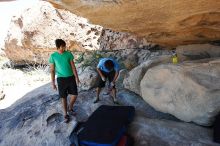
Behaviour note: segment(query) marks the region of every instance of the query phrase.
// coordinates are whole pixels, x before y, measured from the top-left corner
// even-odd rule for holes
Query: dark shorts
[[[75,78],[74,76],[69,76],[71,77],[58,77],[57,80],[58,86],[58,90],[60,98],[65,98],[69,95],[68,94],[74,95],[78,95],[77,87],[76,83]]]
[[[104,76],[105,76],[106,80],[110,81],[109,82],[109,83],[113,81],[115,75],[115,71],[114,70],[108,73],[103,71],[101,71]],[[105,87],[105,83],[107,82],[102,80],[100,75],[99,75],[97,81],[97,83],[96,87],[101,88]],[[116,86],[112,87],[115,88],[115,87]]]

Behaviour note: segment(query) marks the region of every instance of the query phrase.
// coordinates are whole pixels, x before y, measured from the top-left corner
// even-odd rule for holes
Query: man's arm
[[[98,72],[101,77],[101,78],[104,82],[106,80],[104,75],[103,75],[101,71],[98,67],[96,68]]]
[[[57,88],[55,84],[55,68],[54,64],[50,64],[50,68],[51,76],[52,85],[53,89],[57,90]]]
[[[73,71],[73,75],[74,74],[77,85],[80,83],[80,82],[77,71],[75,66],[75,62],[74,64],[73,60],[70,61],[70,63]]]
[[[112,81],[114,85],[118,77],[120,68],[118,62],[114,60],[113,62],[114,64],[115,75],[113,81]]]
[[[115,84],[116,81],[118,77],[119,73],[119,71],[116,71],[115,74],[114,78],[112,82]]]

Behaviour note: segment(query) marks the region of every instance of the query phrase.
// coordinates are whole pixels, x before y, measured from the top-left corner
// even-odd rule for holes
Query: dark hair
[[[104,65],[108,70],[112,70],[114,68],[114,64],[112,60],[109,60],[105,61]]]
[[[65,48],[66,44],[65,41],[61,39],[56,39],[55,42],[57,48],[61,48],[59,47],[64,46]]]

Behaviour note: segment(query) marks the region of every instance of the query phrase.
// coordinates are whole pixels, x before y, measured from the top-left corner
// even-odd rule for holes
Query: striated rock
[[[188,0],[184,1],[180,0],[140,0],[136,1],[132,0],[109,0],[105,1],[95,0],[73,0],[75,1],[62,0],[58,2],[54,0],[50,0],[55,6],[62,7],[66,8],[77,14],[89,19],[92,23],[101,25],[105,27],[113,29],[113,30],[127,32],[135,34],[141,37],[145,37],[147,41],[166,46],[177,46],[183,44],[187,44],[206,43],[211,41],[220,40],[220,0]]]
[[[63,118],[62,105],[57,93],[52,90],[50,84],[47,84],[25,95],[25,96],[10,107],[6,109],[0,110],[0,144],[5,146],[10,145],[20,145],[24,146],[35,145],[57,145],[68,146],[70,145],[69,136],[73,129],[73,126],[76,121],[85,121],[92,112],[98,107],[103,104],[110,105],[114,105],[110,96],[100,99],[102,100],[98,103],[93,105],[93,97],[95,96],[95,92],[91,91],[84,92],[80,92],[79,96],[74,106],[74,109],[77,113],[76,117],[71,117],[71,121],[67,124],[63,122]],[[132,103],[132,105],[137,104],[137,111],[148,113],[144,110],[151,109],[152,115],[153,117],[172,119],[167,115],[156,111],[144,102],[141,98],[137,98],[128,92],[124,91],[126,92],[121,93],[119,99],[122,104],[126,101]],[[135,100],[136,102],[134,103],[130,100]],[[123,96],[124,94],[129,95],[131,96]],[[145,107],[142,110],[141,107]]]
[[[165,113],[169,113],[184,121],[188,122],[192,122],[196,123],[200,125],[209,126],[213,124],[214,118],[220,111],[220,97],[219,99],[220,91],[220,59],[212,59],[208,60],[200,60],[193,62],[187,62],[180,64],[176,65],[168,64],[159,65],[149,69],[145,74],[140,84],[140,93],[145,101],[155,108],[157,110]]]
[[[56,92],[52,91],[50,83],[30,92],[10,107],[0,111],[0,145],[8,146],[9,145],[19,145],[25,146],[34,145],[52,145],[69,146],[70,144],[69,137],[74,125],[76,121],[85,121],[92,112],[102,104],[109,105],[114,105],[110,96],[101,99],[97,104],[93,104],[93,97],[96,93],[92,90],[84,92],[80,92],[79,96],[76,101],[74,108],[77,114],[75,117],[71,117],[71,121],[67,124],[63,122],[62,104]],[[146,145],[146,141],[149,146],[169,144],[170,145],[187,145],[194,144],[215,146],[216,144],[212,142],[211,136],[212,130],[192,124],[180,122],[175,118],[173,116],[156,111],[139,97],[135,94],[125,90],[121,90],[118,94],[118,99],[121,105],[131,105],[136,107],[136,113],[134,121],[130,124],[129,132],[134,138],[136,146]]]
[[[148,46],[153,47],[154,45],[147,42],[144,38],[140,37],[138,37],[135,35],[130,35],[129,33],[121,32],[116,32],[112,30],[108,29],[103,29],[102,33],[98,41],[102,50],[120,50],[127,49],[142,48]]]
[[[45,1],[40,1],[35,5],[27,9],[13,17],[11,21],[10,27],[5,41],[5,52],[8,58],[16,64],[20,65],[28,63],[47,63],[48,58],[51,52],[55,51],[56,49],[54,41],[58,38],[64,39],[67,43],[67,49],[71,51],[99,50],[109,50],[128,49],[150,45],[142,38],[131,35],[127,33],[122,33],[113,31],[108,29],[104,29],[100,26],[91,24],[85,18],[79,17],[72,13],[68,11],[54,8],[51,4]]]

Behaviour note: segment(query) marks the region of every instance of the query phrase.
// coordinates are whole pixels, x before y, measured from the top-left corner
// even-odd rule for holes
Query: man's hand
[[[81,82],[80,81],[79,79],[76,79],[76,83],[78,87],[79,86]]]
[[[109,91],[110,93],[115,85],[115,82],[110,82],[109,86],[109,90],[108,88]]]
[[[106,81],[106,78],[103,76],[101,76],[102,81]]]
[[[100,76],[102,80],[102,81],[106,81],[106,80],[105,76],[104,76],[99,68],[97,68],[98,73]]]
[[[112,89],[114,85],[115,87],[115,82],[111,82],[110,85]]]
[[[50,64],[51,80],[52,82],[51,81],[52,85],[52,88],[55,90],[57,90],[57,88],[55,84],[55,65],[54,64]]]
[[[57,91],[57,88],[55,84],[56,83],[52,83],[52,88]]]

